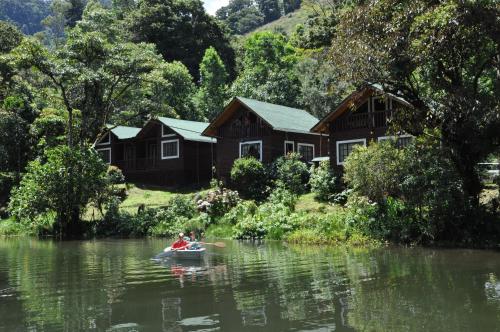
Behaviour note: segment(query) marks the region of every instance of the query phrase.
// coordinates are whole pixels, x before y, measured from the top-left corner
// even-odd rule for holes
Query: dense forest
[[[347,94],[366,83],[378,83],[384,90],[408,101],[414,108],[397,116],[393,124],[394,130],[439,140],[442,163],[429,164],[422,176],[446,174],[454,185],[454,192],[447,191],[447,209],[456,213],[455,204],[460,206],[461,216],[454,219],[465,220],[480,209],[479,197],[482,189],[477,164],[498,153],[500,118],[500,5],[495,1],[414,1],[410,3],[392,0],[374,1],[309,1],[315,12],[290,35],[273,32],[257,32],[241,38],[234,36],[252,30],[258,22],[269,22],[301,5],[300,1],[232,1],[214,17],[207,14],[200,0],[116,0],[105,2],[94,0],[63,0],[51,2],[0,0],[0,15],[18,24],[0,21],[0,205],[4,205],[4,212],[23,220],[50,218],[60,221],[58,232],[73,232],[83,209],[92,201],[103,202],[102,188],[107,183],[98,159],[86,149],[104,133],[107,124],[140,126],[151,116],[159,115],[192,120],[212,121],[232,96],[242,96],[305,109],[319,118],[332,111]],[[5,209],[10,191],[21,181],[21,186],[15,192],[8,213]],[[67,165],[68,173],[63,176],[52,170]],[[38,25],[33,17],[42,18],[44,27]],[[437,202],[426,196],[432,206]]]

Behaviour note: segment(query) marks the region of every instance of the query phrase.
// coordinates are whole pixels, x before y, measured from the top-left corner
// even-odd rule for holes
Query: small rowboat
[[[179,250],[173,251],[169,249],[168,247],[164,253],[163,257],[169,257],[177,259],[181,259],[194,260],[203,258],[206,248],[202,248],[193,250],[188,249],[184,250]]]

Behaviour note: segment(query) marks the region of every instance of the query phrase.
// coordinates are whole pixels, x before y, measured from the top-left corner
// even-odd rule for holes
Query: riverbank
[[[360,197],[355,197],[342,204],[336,204],[318,201],[312,192],[296,196],[282,190],[276,190],[265,200],[258,203],[235,196],[233,201],[227,198],[235,193],[228,189],[218,192],[219,189],[197,188],[186,188],[175,190],[167,188],[128,184],[121,187],[126,191],[126,197],[116,206],[114,211],[105,211],[103,216],[96,208],[88,208],[82,219],[86,228],[85,237],[140,237],[149,236],[170,237],[181,231],[195,230],[209,238],[230,239],[263,239],[278,240],[298,244],[329,245],[334,246],[345,245],[355,247],[377,247],[393,241],[386,241],[383,234],[373,232],[373,225],[385,227],[389,230],[398,229],[404,236],[404,225],[407,221],[399,213],[397,203],[389,202],[394,205],[392,215],[379,216],[377,210],[378,206]],[[13,219],[0,221],[0,235],[12,236],[19,235],[35,235],[29,227],[18,223]],[[498,248],[500,243],[489,240],[470,243],[425,243],[432,245],[440,245],[456,247]],[[482,195],[483,200],[491,200],[495,195],[496,187],[488,186]],[[421,244],[408,241],[404,245]]]

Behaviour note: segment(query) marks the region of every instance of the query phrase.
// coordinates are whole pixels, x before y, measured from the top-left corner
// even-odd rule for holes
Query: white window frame
[[[165,134],[165,130],[166,126],[162,124],[162,129],[161,136],[164,137],[173,137],[177,135],[175,133],[169,134]]]
[[[287,149],[286,148],[287,144],[292,144],[292,152],[295,152],[295,142],[293,141],[285,140],[284,143],[284,155],[288,154],[287,153]]]
[[[303,146],[308,146],[313,148],[313,160],[315,157],[315,146],[314,144],[306,143],[298,143],[297,146],[297,151],[300,155],[300,147]],[[307,162],[309,162],[308,160]]]
[[[180,152],[179,143],[179,139],[176,139],[172,140],[165,140],[161,141],[161,160],[174,159],[180,158],[179,157]],[[176,142],[177,146],[177,154],[174,156],[164,156],[164,143],[173,143],[171,142]]]
[[[254,144],[258,143],[260,148],[259,149],[259,153],[260,157],[259,161],[261,161],[262,163],[263,157],[263,152],[262,154],[263,148],[263,144],[262,140],[258,140],[260,141],[250,141],[240,142],[239,145],[239,158],[240,158],[243,156],[241,155],[242,151],[242,146],[245,145],[250,144]]]
[[[108,132],[106,135],[108,136],[108,140],[104,142],[105,141],[99,141],[97,144],[96,142],[96,146],[109,145],[111,144],[111,132]]]
[[[337,165],[344,165],[344,162],[340,162],[339,157],[339,148],[340,144],[352,143],[359,142],[363,142],[363,144],[366,148],[366,138],[362,138],[358,139],[355,139],[339,141],[336,141],[336,159]]]
[[[112,151],[111,147],[107,147],[109,148],[104,148],[96,149],[97,152],[104,151],[109,151],[109,162],[105,162],[109,165],[111,164],[112,156]]]

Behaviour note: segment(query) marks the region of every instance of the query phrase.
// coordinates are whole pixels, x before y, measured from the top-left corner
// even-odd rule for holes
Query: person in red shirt
[[[184,235],[183,233],[179,233],[179,235],[178,240],[173,243],[171,247],[171,250],[184,250],[189,246],[189,242],[185,240],[184,239]]]

